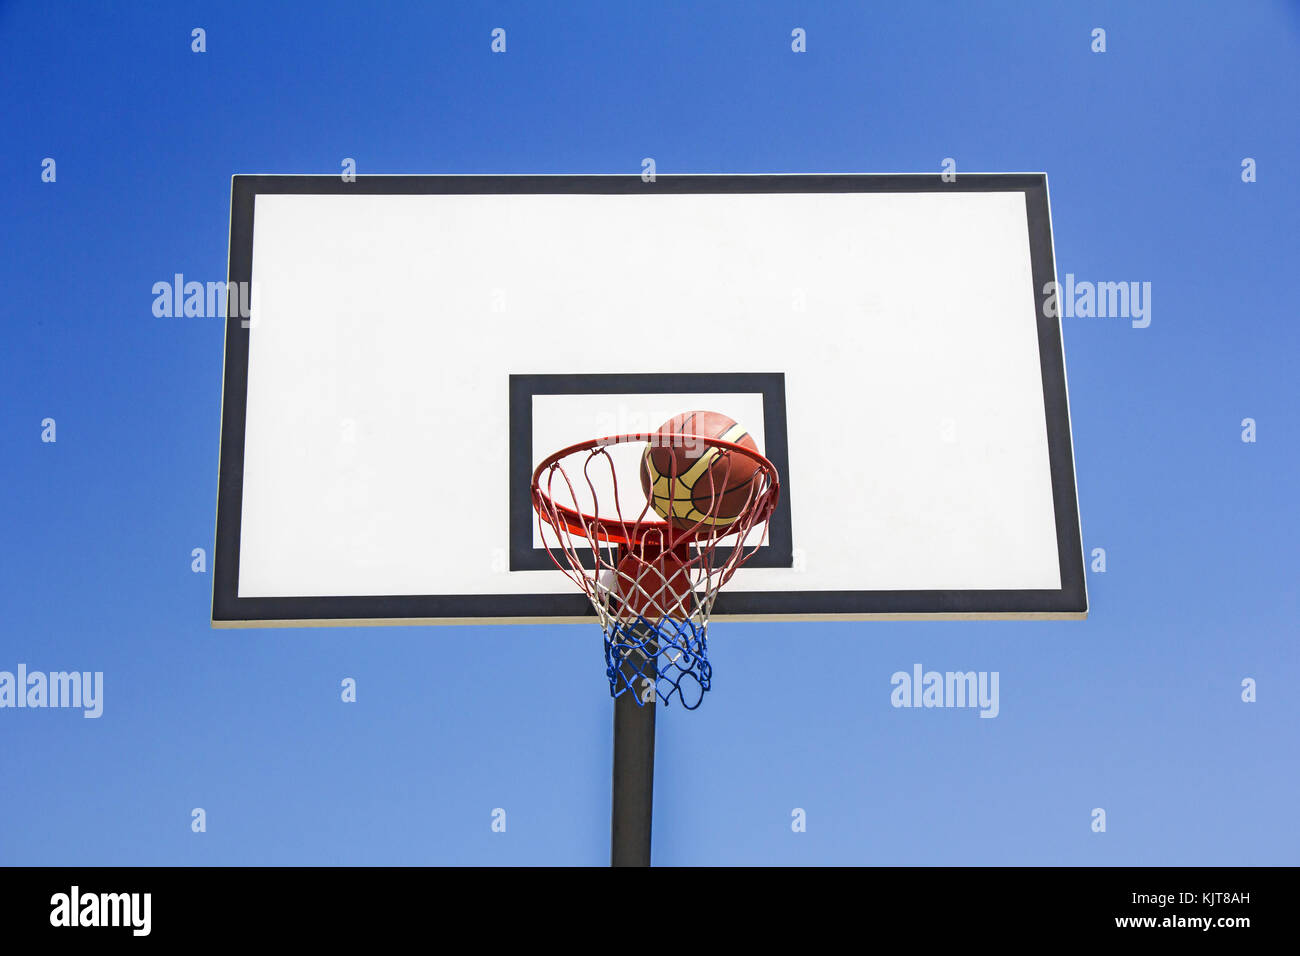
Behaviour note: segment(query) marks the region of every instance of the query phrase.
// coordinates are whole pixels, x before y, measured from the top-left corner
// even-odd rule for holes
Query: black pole
[[[616,699],[614,707],[614,745],[611,832],[611,866],[650,866],[656,706],[653,698],[643,703],[640,699],[654,683],[655,673],[653,659],[642,669],[646,672],[638,675],[629,663],[624,665],[633,687]]]

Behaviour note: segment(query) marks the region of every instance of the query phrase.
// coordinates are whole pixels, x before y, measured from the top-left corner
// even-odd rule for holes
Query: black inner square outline
[[[533,449],[533,396],[543,395],[668,394],[674,393],[753,394],[762,395],[765,443],[764,454],[776,468],[782,486],[777,508],[768,523],[766,543],[745,563],[745,567],[793,568],[793,554],[789,476],[789,449],[786,416],[784,372],[771,373],[568,374],[530,374],[509,376],[509,559],[511,571],[553,570],[555,565],[545,547],[534,543],[533,531],[537,518],[531,502],[531,476],[538,461],[559,449]],[[594,558],[585,552],[581,556],[585,569],[594,569]],[[718,560],[723,562],[733,549],[719,547]]]

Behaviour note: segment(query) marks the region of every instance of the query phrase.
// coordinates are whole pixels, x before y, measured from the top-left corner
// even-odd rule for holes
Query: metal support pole
[[[653,699],[643,704],[640,699],[645,689],[644,680],[655,680],[655,668],[653,659],[643,668],[643,675],[635,678],[634,688],[614,700],[614,748],[611,826],[611,866],[649,866],[651,861],[651,838],[654,766],[656,705]],[[625,663],[631,678],[634,668]]]

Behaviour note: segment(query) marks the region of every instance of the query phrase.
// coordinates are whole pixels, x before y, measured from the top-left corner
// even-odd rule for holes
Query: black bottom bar
[[[338,949],[339,940],[367,943],[408,940],[413,927],[433,932],[450,916],[467,925],[491,927],[495,935],[525,934],[573,906],[574,900],[610,900],[609,877],[587,868],[548,871],[463,867],[455,871],[412,868],[13,868],[0,865],[0,920],[6,952],[97,951],[100,946],[147,935],[179,951],[198,938],[248,949],[253,941],[282,943],[297,952],[319,939],[322,949]],[[885,869],[817,879],[818,923],[917,939],[916,950],[951,940],[974,952],[978,939],[1023,942],[1098,940],[1113,948],[1112,940],[1130,937],[1130,945],[1180,952],[1193,939],[1209,940],[1214,952],[1260,951],[1263,942],[1294,930],[1295,869],[922,867]],[[743,868],[728,871],[728,884],[756,897],[776,892],[795,897],[809,886],[810,872]],[[612,899],[618,916],[661,897],[674,907],[681,897],[681,877],[668,876],[663,885],[615,890],[629,895]],[[724,926],[700,928],[699,937],[714,930],[728,939],[771,932],[764,920],[736,919]],[[87,897],[112,894],[117,902],[87,911]],[[709,864],[727,864],[727,854],[696,855]],[[485,848],[502,838],[483,827]],[[19,943],[30,938],[37,946],[22,948]]]

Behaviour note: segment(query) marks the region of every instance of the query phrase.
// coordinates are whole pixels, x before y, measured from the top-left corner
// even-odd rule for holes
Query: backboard
[[[554,567],[542,546],[528,492],[532,468],[551,451],[599,435],[647,431],[686,409],[721,411],[745,425],[780,473],[783,493],[761,549],[719,596],[713,617],[752,620],[826,618],[1079,618],[1087,609],[1060,324],[1044,307],[1055,277],[1046,180],[1042,174],[961,174],[954,183],[929,175],[594,176],[234,177],[228,282],[252,289],[247,313],[227,318],[213,613],[214,626],[591,620],[591,606]]]

